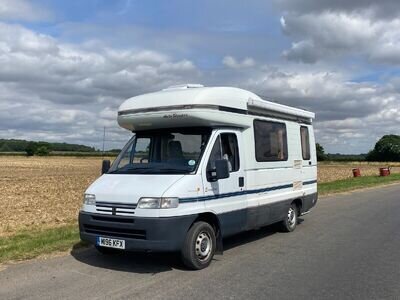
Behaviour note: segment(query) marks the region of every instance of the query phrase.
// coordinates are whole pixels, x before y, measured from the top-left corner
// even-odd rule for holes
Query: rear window
[[[302,156],[303,160],[309,160],[310,158],[310,149],[309,132],[308,127],[304,126],[301,126],[300,129],[301,142],[302,152]]]
[[[286,125],[282,123],[267,121],[255,120],[254,123],[255,147],[255,151],[256,159],[259,162],[281,161],[285,161],[288,159],[287,138]]]

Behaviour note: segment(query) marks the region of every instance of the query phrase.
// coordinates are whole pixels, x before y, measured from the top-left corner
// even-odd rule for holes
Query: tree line
[[[350,155],[342,154],[326,154],[323,146],[318,143],[316,144],[317,156],[318,161],[330,160],[331,161],[380,161],[384,162],[389,161],[395,162],[400,161],[400,135],[385,135],[376,143],[374,148],[367,154]],[[38,142],[14,139],[0,139],[0,152],[25,152],[28,156],[37,155],[43,156],[48,155],[53,151],[60,152],[89,152],[94,153],[98,151],[93,147],[79,144],[59,143],[53,143],[40,141]],[[107,150],[108,153],[118,153],[120,149]]]
[[[12,139],[0,139],[0,152],[26,152],[27,156],[38,155],[48,155],[51,151],[70,152],[94,152],[97,150],[93,147],[87,146],[86,145],[63,143],[53,143],[40,141],[38,142],[22,140]]]
[[[385,135],[376,143],[373,149],[366,154],[353,155],[333,154],[326,154],[324,150],[323,146],[318,143],[316,144],[317,156],[318,161],[330,160],[337,161],[369,161],[392,162],[400,162],[400,135]]]

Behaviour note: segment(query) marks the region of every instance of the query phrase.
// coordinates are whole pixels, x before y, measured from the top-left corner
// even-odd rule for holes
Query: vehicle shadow
[[[125,252],[121,251],[111,255],[105,255],[100,253],[92,246],[82,248],[81,244],[79,243],[73,247],[70,254],[78,261],[85,264],[96,267],[101,268],[124,272],[129,272],[146,274],[154,274],[172,270],[173,269],[184,269],[184,267],[180,261],[179,255],[172,253],[152,253],[130,252]]]
[[[83,247],[81,243],[77,243],[71,251],[71,255],[79,262],[95,267],[124,272],[129,272],[147,274],[154,274],[174,270],[172,269],[188,270],[181,262],[179,253],[152,253],[130,252],[121,252],[111,255],[105,255],[98,252],[93,246]],[[236,247],[244,245],[267,237],[280,232],[279,226],[276,223],[262,228],[241,233],[224,239],[224,251],[228,251]],[[222,256],[215,256],[213,260],[223,260]],[[300,225],[304,219],[298,218]]]
[[[228,251],[233,248],[265,238],[274,234],[282,232],[278,224],[274,224],[265,226],[258,229],[244,232],[235,235],[228,238],[224,239],[224,251]],[[298,218],[298,224],[300,224],[305,220],[302,218]]]

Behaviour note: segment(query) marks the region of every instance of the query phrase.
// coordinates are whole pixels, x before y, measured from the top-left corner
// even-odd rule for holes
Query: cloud
[[[100,147],[102,127],[107,125],[107,132],[114,135],[113,142],[108,145],[113,148],[118,141],[126,140],[118,126],[115,117],[117,108],[124,99],[143,93],[161,89],[167,86],[188,81],[196,81],[200,73],[194,63],[187,59],[175,60],[162,52],[149,50],[121,50],[104,46],[88,48],[78,44],[65,44],[47,35],[40,34],[19,25],[0,23],[0,127],[1,137],[13,137],[37,139],[47,135],[49,139],[53,139],[88,143]]]
[[[373,63],[386,64],[400,64],[400,18],[394,15],[390,18],[376,18],[378,8],[367,1],[362,7],[360,2],[356,6],[336,5],[332,2],[332,6],[314,1],[303,1],[307,6],[315,5],[315,9],[305,11],[297,5],[291,6],[284,2],[290,10],[281,17],[281,27],[284,33],[294,40],[290,49],[285,50],[283,54],[288,60],[307,63],[314,63],[319,61],[345,57],[349,55],[360,56]]]
[[[376,19],[389,19],[396,18],[400,12],[400,7],[397,0],[382,0],[378,1],[372,0],[354,0],[350,1],[346,0],[337,0],[333,1],[329,0],[298,0],[294,1],[290,0],[275,0],[275,2],[283,11],[301,14],[317,14],[329,12],[340,13],[357,13],[361,12],[368,15],[370,17]]]
[[[119,128],[116,122],[117,109],[124,99],[143,93],[159,90],[171,85],[193,82],[214,86],[219,85],[242,87],[274,101],[316,112],[315,128],[318,140],[330,152],[365,152],[372,148],[374,141],[384,134],[398,132],[400,119],[400,79],[395,76],[399,61],[399,20],[396,14],[389,14],[390,3],[385,1],[385,8],[377,8],[372,2],[350,1],[301,1],[280,1],[282,15],[280,26],[287,38],[266,35],[264,31],[235,33],[219,30],[194,30],[189,27],[160,30],[156,27],[126,26],[90,23],[57,24],[60,33],[52,37],[21,25],[0,22],[0,138],[20,138],[83,143],[101,148],[102,144],[103,127],[107,127],[106,148],[121,147],[130,133]],[[353,81],[368,74],[376,75],[376,63],[384,75],[376,82]],[[215,26],[207,21],[207,29]]]
[[[397,80],[381,84],[369,82],[352,82],[342,73],[319,71],[304,71],[284,70],[278,67],[266,66],[258,66],[232,84],[255,92],[264,99],[309,110],[316,113],[315,125],[317,141],[321,142],[328,151],[332,152],[353,153],[366,152],[372,148],[375,141],[384,134],[395,133],[399,131],[400,111],[400,94],[396,87]]]
[[[101,148],[103,127],[107,128],[107,148],[120,147],[130,133],[118,128],[115,116],[119,105],[125,99],[139,94],[162,89],[170,85],[188,82],[198,82],[213,85],[217,84],[240,87],[256,92],[264,98],[313,111],[317,114],[316,126],[317,138],[323,142],[328,151],[334,149],[346,152],[356,149],[367,150],[372,147],[371,137],[376,138],[387,130],[396,128],[399,117],[399,80],[395,78],[383,84],[374,83],[352,82],[345,70],[330,72],[320,67],[302,69],[286,66],[257,64],[252,58],[238,59],[232,56],[225,56],[222,61],[227,68],[201,72],[194,63],[187,59],[176,60],[161,51],[147,50],[118,49],[96,43],[89,44],[66,44],[47,35],[39,34],[22,26],[0,23],[0,112],[0,134],[2,138],[19,138],[52,140],[83,143]],[[366,128],[366,121],[375,124],[373,130]],[[356,141],[352,146],[340,144],[348,140]],[[384,127],[379,124],[380,117],[386,119]]]
[[[236,60],[234,57],[230,56],[225,56],[222,61],[223,64],[228,67],[234,69],[247,68],[252,67],[255,65],[255,61],[251,58],[247,57],[248,58],[245,58],[241,61]]]
[[[47,10],[45,8],[34,5],[28,1],[24,0],[0,0],[0,20],[15,21],[15,20],[32,22],[39,21],[46,21],[52,19],[52,14]]]

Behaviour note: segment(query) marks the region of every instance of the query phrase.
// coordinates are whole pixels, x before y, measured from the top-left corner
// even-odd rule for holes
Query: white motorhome
[[[314,113],[264,100],[253,93],[241,89],[228,87],[204,87],[200,85],[188,84],[130,98],[121,105],[118,112],[118,124],[134,134],[109,169],[109,161],[103,161],[103,174],[85,192],[83,205],[79,215],[80,235],[82,240],[92,243],[102,253],[110,253],[116,249],[132,251],[180,251],[185,265],[193,269],[200,269],[209,265],[215,253],[221,253],[223,248],[223,238],[244,231],[279,222],[283,230],[289,232],[295,229],[299,216],[307,213],[317,203],[317,165],[315,143],[312,124]]]

